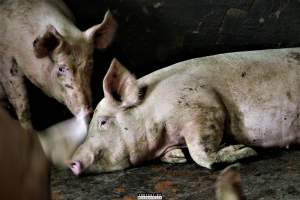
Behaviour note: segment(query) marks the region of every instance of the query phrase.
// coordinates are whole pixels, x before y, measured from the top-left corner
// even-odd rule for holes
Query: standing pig
[[[91,96],[90,81],[93,62],[93,48],[105,49],[112,40],[117,25],[109,12],[107,12],[102,23],[94,26],[83,32],[75,27],[73,17],[69,10],[61,0],[5,0],[0,2],[0,35],[1,39],[0,44],[0,83],[2,86],[0,89],[4,91],[8,99],[15,109],[22,126],[28,129],[32,128],[30,116],[27,92],[24,82],[25,78],[29,79],[32,83],[41,89],[49,96],[54,98],[66,105],[73,114],[77,115],[81,109],[88,110],[91,103]],[[0,95],[4,92],[0,90]]]
[[[76,175],[85,170],[96,172],[105,172],[123,169],[164,155],[177,153],[180,158],[180,148],[187,147],[192,159],[201,166],[211,169],[214,164],[223,162],[228,163],[257,154],[251,147],[285,147],[291,144],[300,144],[300,48],[291,48],[222,54],[189,60],[174,65],[154,72],[138,80],[124,67],[117,60],[113,61],[103,81],[103,87],[105,98],[101,100],[97,107],[90,125],[86,140],[76,151],[69,166]],[[224,135],[234,138],[237,144],[223,147],[222,142]]]

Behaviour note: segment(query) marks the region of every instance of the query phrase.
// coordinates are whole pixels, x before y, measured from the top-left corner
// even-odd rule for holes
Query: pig
[[[255,147],[269,148],[274,147],[280,148],[300,144],[300,48],[288,48],[229,53],[216,55],[188,60],[156,71],[137,80],[121,63],[114,59],[103,81],[104,97],[97,106],[90,124],[87,137],[84,142],[75,152],[70,163],[70,167],[74,174],[78,175],[84,171],[98,173],[120,170],[143,163],[145,161],[168,155],[170,162],[184,161],[184,155],[181,148],[187,148],[192,159],[199,165],[208,169],[212,169],[221,164],[232,163],[240,159],[256,155]],[[231,142],[224,143],[224,137]]]
[[[58,168],[68,168],[68,162],[76,149],[83,141],[85,139],[87,132],[89,116],[89,113],[87,113],[83,110],[76,116],[72,118],[58,123],[46,129],[37,133],[43,149],[47,158],[51,164]]]
[[[19,122],[13,119],[0,107],[0,159],[1,163],[0,172],[0,199],[7,200],[50,200],[50,164],[47,159],[36,133],[32,132],[26,131],[20,126]]]
[[[220,173],[217,179],[216,186],[215,185],[216,193],[216,199],[219,200],[244,200],[246,199],[242,190],[241,185],[241,180],[239,170],[239,166],[238,164],[234,164],[227,167]]]
[[[0,35],[1,39],[0,44],[0,95],[0,99],[3,99],[3,92],[14,108],[21,125],[28,130],[32,129],[28,96],[24,81],[28,79],[50,97],[54,98],[66,106],[76,116],[82,109],[89,111],[92,99],[91,98],[90,82],[93,64],[93,54],[94,48],[101,49],[106,49],[112,40],[117,26],[116,22],[108,10],[102,23],[92,27],[83,32],[78,29],[74,24],[74,19],[71,13],[62,0],[5,0],[0,2],[0,16],[1,20],[0,25]]]

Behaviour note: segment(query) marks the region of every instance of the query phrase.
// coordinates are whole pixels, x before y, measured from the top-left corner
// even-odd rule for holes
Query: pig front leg
[[[236,161],[241,159],[250,157],[258,155],[257,154],[257,152],[253,149],[242,144],[237,144],[239,145],[232,145],[225,147],[221,149],[217,152],[217,159],[219,162],[232,163]]]
[[[173,149],[169,151],[167,151],[161,158],[160,157],[161,161],[168,163],[183,163],[187,162],[187,161],[184,154],[182,150],[178,148],[179,149]]]
[[[218,120],[212,121],[206,118],[199,120],[195,120],[191,122],[186,124],[186,128],[184,130],[184,137],[190,154],[192,158],[195,162],[201,166],[211,169],[214,164],[221,163],[232,163],[240,159],[241,159],[257,155],[256,151],[251,148],[241,144],[237,145],[231,145],[220,149],[220,144],[222,139],[223,133],[223,127],[222,123]]]
[[[31,119],[30,111],[29,107],[28,96],[24,80],[25,80],[25,76],[23,74],[20,70],[14,58],[13,60],[12,58],[11,62],[4,63],[6,64],[10,66],[11,67],[3,66],[7,70],[3,70],[0,78],[2,86],[6,94],[9,101],[12,105],[14,108],[21,125],[27,130],[31,130],[33,129]]]

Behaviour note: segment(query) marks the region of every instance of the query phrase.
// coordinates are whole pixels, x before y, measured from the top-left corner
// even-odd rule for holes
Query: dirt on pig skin
[[[106,173],[98,175],[94,175],[75,177],[70,171],[53,169],[52,178],[52,191],[54,191],[55,200],[118,200],[136,200],[138,193],[149,193],[158,192],[163,194],[164,199],[171,200],[193,199],[202,200],[211,200],[215,199],[215,182],[221,170],[212,171],[200,167],[191,161],[186,164],[164,164],[158,161],[155,161],[138,167],[112,173]],[[247,200],[255,199],[274,200],[296,200],[300,199],[300,150],[275,150],[263,151],[259,150],[259,156],[250,160],[245,160],[241,162],[241,184]]]

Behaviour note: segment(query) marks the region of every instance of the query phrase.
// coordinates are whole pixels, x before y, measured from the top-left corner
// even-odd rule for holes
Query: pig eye
[[[102,126],[106,124],[106,120],[103,120],[100,122],[100,126]]]
[[[99,129],[101,129],[106,127],[108,123],[108,117],[99,117],[97,123],[98,130]]]
[[[58,67],[57,76],[65,76],[69,69],[64,65],[59,65]]]

